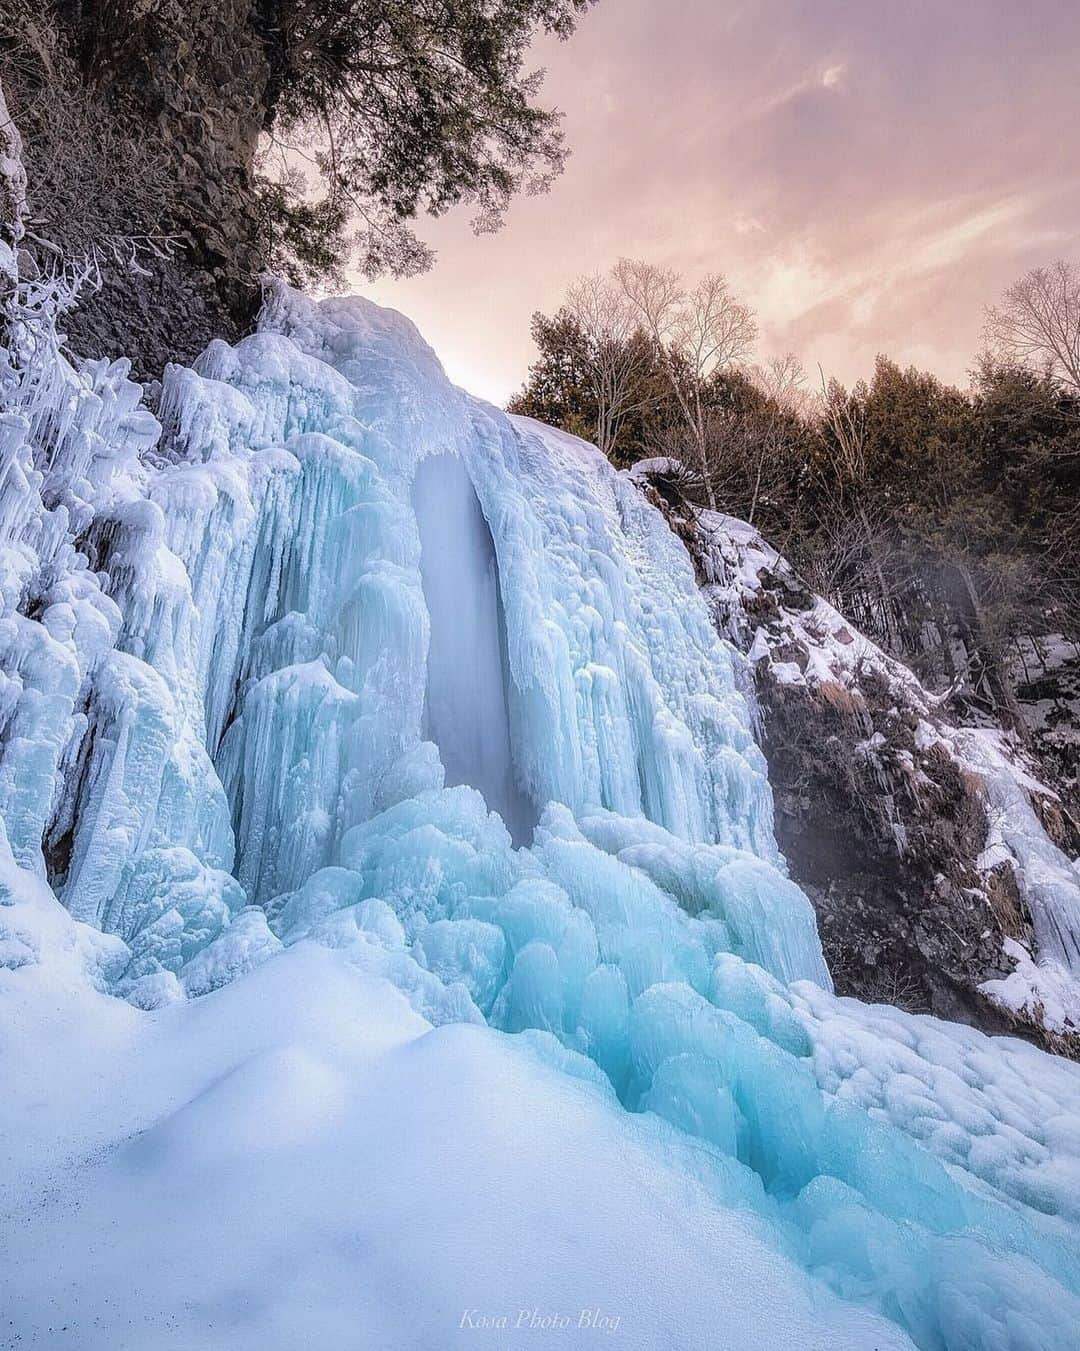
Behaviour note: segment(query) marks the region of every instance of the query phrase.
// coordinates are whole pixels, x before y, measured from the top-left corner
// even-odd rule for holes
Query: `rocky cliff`
[[[85,287],[82,303],[65,321],[71,349],[84,356],[124,350],[141,379],[158,378],[168,360],[188,362],[214,337],[236,337],[254,318],[261,258],[259,205],[254,186],[254,158],[266,114],[270,67],[258,0],[163,0],[119,6],[106,0],[58,0],[51,6],[16,0],[0,21],[0,79],[24,144],[32,220],[27,244],[41,266],[53,265],[57,247],[75,257],[92,243],[100,272],[100,288]]]
[[[809,590],[789,564],[746,523],[692,507],[681,494],[675,463],[645,460],[632,473],[686,544],[719,629],[744,653],[760,708],[760,735],[775,796],[777,837],[792,873],[814,903],[825,954],[839,992],[972,1023],[988,1031],[1018,1033],[1074,1055],[1080,1047],[1080,990],[1072,970],[1080,957],[1073,921],[1080,910],[1080,834],[1062,796],[1046,782],[1048,768],[998,728],[963,725],[949,706]]]

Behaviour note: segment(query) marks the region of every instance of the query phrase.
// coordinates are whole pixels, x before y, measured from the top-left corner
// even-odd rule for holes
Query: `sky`
[[[475,237],[465,210],[420,227],[439,254],[434,270],[419,278],[356,283],[356,289],[409,315],[436,349],[453,380],[500,405],[521,385],[535,352],[528,333],[531,313],[556,310],[569,283],[629,255],[676,268],[692,282],[708,271],[720,271],[760,318],[759,359],[794,351],[817,380],[817,366],[849,383],[871,373],[878,351],[964,385],[979,346],[984,307],[1026,269],[1061,256],[1080,262],[1080,9],[1075,0],[600,0],[568,43],[538,42],[535,63],[547,68],[544,102],[562,109],[572,158],[549,194],[516,200],[499,235]]]

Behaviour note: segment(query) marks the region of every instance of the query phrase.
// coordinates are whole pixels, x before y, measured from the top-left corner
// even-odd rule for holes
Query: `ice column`
[[[468,784],[480,790],[489,808],[498,812],[519,844],[531,838],[537,813],[515,780],[508,715],[505,641],[496,556],[491,534],[462,459],[450,454],[431,456],[418,465],[413,486],[413,502],[421,544],[421,574],[430,623],[426,702],[426,734],[439,746],[448,784]]]

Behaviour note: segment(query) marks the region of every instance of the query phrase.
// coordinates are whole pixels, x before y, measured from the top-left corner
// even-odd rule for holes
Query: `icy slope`
[[[891,1344],[851,1304],[887,1317],[920,1346],[1068,1347],[1080,1314],[1076,1249],[1080,1075],[1024,1045],[832,997],[809,902],[786,877],[772,835],[770,793],[729,649],[717,637],[685,551],[654,508],[591,447],[533,423],[514,421],[455,390],[407,320],[361,301],[312,302],[279,290],[258,334],[166,374],[157,427],[119,363],[73,370],[51,351],[20,350],[5,374],[0,809],[10,845],[0,917],[0,999],[7,1010],[0,1120],[14,1156],[4,1272],[26,1334],[66,1320],[122,1332],[113,1302],[135,1255],[147,1252],[150,1310],[132,1345],[219,1345],[219,1319],[262,1345],[295,1345],[297,1322],[326,1306],[325,1345],[354,1345],[352,1318],[371,1319],[394,1346],[448,1342],[447,1303],[624,1304],[637,1346],[666,1345],[673,1300],[657,1272],[694,1297],[678,1345],[723,1346],[714,1326],[745,1262],[764,1272],[776,1311],[740,1309],[731,1344],[809,1345],[808,1305],[835,1344]],[[52,1247],[85,1242],[96,1233],[85,1274],[50,1298],[32,1273]],[[460,1217],[464,1170],[513,1202]],[[472,1296],[455,1245],[426,1246],[454,1223],[463,1253],[491,1264]],[[252,1231],[260,1215],[275,1234],[297,1223],[302,1260]],[[420,1322],[389,1332],[407,1280]],[[381,1160],[336,1187],[342,1157]],[[217,1195],[225,1194],[237,1239],[215,1227]],[[544,1176],[555,1190],[536,1200],[527,1179]],[[579,1182],[596,1213],[576,1214]]]

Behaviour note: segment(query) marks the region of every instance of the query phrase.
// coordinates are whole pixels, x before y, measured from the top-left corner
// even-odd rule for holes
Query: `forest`
[[[985,314],[984,350],[973,355],[969,387],[961,389],[879,354],[872,375],[848,388],[821,370],[808,374],[794,354],[755,362],[758,328],[754,312],[717,273],[690,287],[674,271],[624,259],[605,277],[584,277],[572,285],[556,314],[535,313],[531,330],[539,355],[509,408],[592,440],[620,467],[658,456],[676,461],[681,490],[691,501],[753,523],[798,569],[809,584],[888,650],[910,662],[928,684],[1026,734],[1015,691],[1042,671],[1049,648],[1074,647],[1080,632],[1080,541],[1077,506],[1080,483],[1080,272],[1065,261],[1030,271]]]

